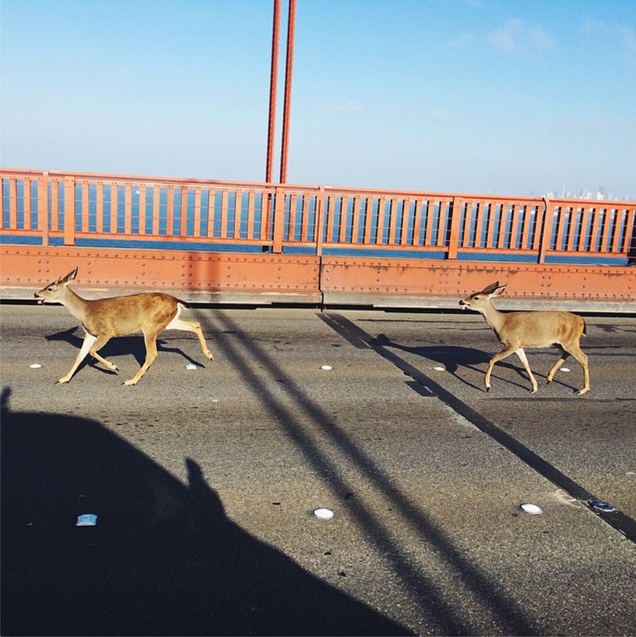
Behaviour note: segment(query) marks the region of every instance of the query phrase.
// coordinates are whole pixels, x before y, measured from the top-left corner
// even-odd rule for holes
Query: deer
[[[497,281],[478,292],[474,293],[459,301],[460,308],[474,310],[481,313],[504,347],[490,359],[485,378],[486,392],[491,388],[490,378],[494,365],[512,354],[516,353],[527,373],[532,385],[531,393],[535,393],[539,387],[529,365],[524,348],[539,348],[559,345],[563,352],[561,357],[550,370],[547,376],[547,383],[551,382],[564,361],[572,354],[583,367],[584,377],[584,386],[575,393],[584,396],[590,389],[590,381],[587,355],[580,349],[580,338],[585,335],[585,323],[582,317],[567,311],[537,311],[521,312],[517,311],[504,313],[497,310],[492,303],[492,298],[501,295],[507,287]]]
[[[127,386],[136,385],[148,369],[157,356],[156,338],[165,329],[182,330],[192,332],[197,335],[203,353],[210,361],[214,358],[206,343],[200,323],[185,321],[180,318],[180,314],[187,306],[184,302],[166,293],[148,292],[90,300],[81,297],[68,286],[77,277],[78,267],[68,274],[43,288],[34,295],[40,303],[49,302],[58,302],[65,306],[74,317],[79,320],[84,330],[84,339],[79,352],[69,372],[57,381],[62,384],[69,382],[88,353],[109,370],[114,372],[118,371],[118,367],[101,356],[97,353],[114,337],[129,335],[139,331],[143,332],[146,351],[145,361],[136,374],[123,383]]]

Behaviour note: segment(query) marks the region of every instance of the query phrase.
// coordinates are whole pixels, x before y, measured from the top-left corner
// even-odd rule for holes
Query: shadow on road
[[[472,388],[484,391],[484,384],[477,386],[467,380],[457,373],[461,367],[484,375],[492,354],[477,349],[458,346],[426,346],[408,347],[390,340],[385,334],[379,334],[373,341],[373,345],[388,347],[416,355],[444,366],[446,371],[465,384]],[[492,379],[504,380],[511,385],[527,388],[528,379],[524,371],[519,367],[507,362],[499,361],[493,370]],[[505,368],[515,371],[526,384],[514,382],[509,379],[503,379],[496,373],[497,367]]]
[[[144,338],[141,334],[124,336],[114,337],[98,352],[108,360],[112,357],[133,356],[140,367],[145,362],[146,352]],[[79,350],[83,341],[83,332],[76,326],[66,330],[52,334],[46,337],[47,341],[65,341]],[[201,363],[191,357],[180,348],[166,347],[165,342],[157,338],[157,348],[159,355],[163,352],[180,353],[189,363],[203,368]],[[116,373],[109,370],[88,355],[75,373],[76,376],[85,366],[90,366],[110,375],[116,375]],[[77,351],[69,350],[68,359],[68,367],[70,368],[74,359],[77,355]],[[193,338],[193,343],[198,347],[197,341]]]
[[[444,366],[447,372],[466,385],[481,392],[485,391],[483,382],[477,386],[464,378],[457,372],[461,368],[468,369],[484,376],[489,362],[494,352],[490,354],[478,349],[456,346],[426,346],[408,347],[391,340],[384,334],[379,334],[371,343],[381,347],[389,347],[416,355]],[[493,387],[495,382],[500,382],[527,390],[531,389],[529,378],[519,362],[518,366],[513,363],[505,360],[497,362],[493,369],[492,375]],[[547,379],[547,373],[537,371],[532,359],[537,352],[536,350],[525,351],[531,362],[531,369],[537,379]],[[553,384],[576,391],[578,387],[573,384],[565,382],[558,377],[554,377]],[[501,368],[514,371],[521,380],[516,382],[498,372]],[[556,361],[563,351],[557,346],[547,351],[554,354],[554,359],[550,366]],[[512,354],[511,359],[518,361],[516,356]],[[575,360],[574,365],[581,367]],[[572,357],[567,361],[574,361]]]
[[[423,570],[389,527],[361,502],[353,498],[349,500],[349,511],[366,538],[390,563],[393,570],[436,633],[449,635],[474,634],[475,629],[469,608],[478,607],[508,634],[532,635],[533,629],[522,608],[475,564],[471,563],[431,519],[422,506],[405,495],[389,474],[338,426],[320,404],[313,401],[291,375],[278,365],[263,347],[226,314],[217,313],[213,323],[207,321],[204,331],[217,333],[217,342],[239,374],[242,382],[248,385],[303,455],[309,467],[317,473],[336,495],[343,497],[354,491],[347,477],[354,469],[361,473],[371,486],[392,503],[392,508],[412,532],[413,542],[421,542],[430,550],[442,556],[449,569],[461,583],[464,598],[461,605],[455,604],[446,594],[434,575]],[[292,410],[254,370],[254,365],[264,369],[269,377],[279,381],[296,408]],[[297,410],[303,412],[310,425],[296,416]],[[333,450],[337,450],[343,458],[342,462],[335,461]],[[331,444],[326,446],[318,440],[324,436]],[[205,325],[206,318],[200,314],[198,318]]]
[[[96,421],[51,413],[15,413],[9,409],[9,388],[2,394],[2,635],[387,635],[410,634],[401,626],[318,579],[276,549],[256,539],[228,519],[219,496],[207,483],[196,461],[187,458],[188,485],[181,483],[156,463]],[[78,514],[93,513],[99,516],[95,527],[75,527]]]

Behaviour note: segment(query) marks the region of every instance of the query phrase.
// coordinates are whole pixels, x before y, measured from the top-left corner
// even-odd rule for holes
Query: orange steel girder
[[[399,307],[455,307],[458,299],[496,280],[509,285],[502,302],[532,308],[547,304],[593,311],[636,312],[636,267],[586,266],[426,260],[414,259],[405,260],[369,258],[199,252],[175,250],[123,250],[69,247],[14,246],[2,245],[0,249],[1,263],[0,290],[2,298],[30,299],[34,291],[79,266],[78,287],[113,293],[144,290],[169,291],[187,300],[204,303],[246,303],[264,305],[273,303],[334,304]]]
[[[291,257],[267,254],[241,254],[196,252],[172,250],[121,250],[90,248],[48,248],[21,246],[2,246],[0,283],[4,297],[24,298],[24,292],[17,291],[32,288],[37,289],[79,266],[78,287],[109,290],[151,290],[170,291],[185,299],[203,302],[268,302],[277,301],[318,303],[322,300],[318,289],[319,261],[317,257]]]
[[[357,295],[407,299],[421,296],[450,297],[460,298],[497,280],[508,285],[506,295],[520,300],[531,299],[554,301],[578,301],[582,307],[586,301],[617,304],[636,304],[636,267],[614,267],[481,262],[375,259],[323,258],[321,288],[326,302],[348,297],[350,301]]]

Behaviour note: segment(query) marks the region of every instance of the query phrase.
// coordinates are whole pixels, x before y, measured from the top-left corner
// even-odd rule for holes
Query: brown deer
[[[463,310],[467,308],[480,312],[505,348],[492,357],[489,363],[485,378],[486,391],[490,390],[491,384],[490,379],[492,370],[496,362],[516,353],[528,374],[532,385],[531,393],[536,392],[538,388],[536,380],[530,369],[524,347],[548,347],[555,344],[560,345],[563,350],[562,356],[549,371],[547,378],[548,383],[552,381],[557,371],[569,355],[573,355],[582,365],[584,373],[584,386],[576,393],[582,395],[588,392],[590,388],[588,357],[580,348],[580,338],[585,335],[585,323],[581,317],[572,313],[563,311],[499,312],[493,305],[491,299],[502,294],[507,287],[496,282],[479,292],[474,293],[459,302]]]
[[[77,369],[88,353],[112,371],[119,370],[116,366],[99,355],[98,351],[113,337],[127,335],[140,331],[144,334],[146,353],[146,360],[134,377],[124,382],[126,386],[136,385],[157,356],[156,338],[163,329],[173,329],[194,332],[198,337],[203,353],[208,359],[213,360],[213,355],[208,348],[199,323],[181,320],[179,316],[185,307],[185,303],[168,294],[150,292],[92,300],[84,299],[69,288],[69,283],[77,277],[78,267],[68,274],[35,293],[35,297],[42,302],[48,301],[62,303],[81,323],[85,332],[84,341],[72,367],[66,375],[59,379],[59,383],[68,383]]]

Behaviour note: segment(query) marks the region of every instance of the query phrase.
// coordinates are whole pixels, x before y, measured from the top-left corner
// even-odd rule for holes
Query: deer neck
[[[76,294],[74,291],[67,287],[63,296],[60,301],[69,311],[73,316],[83,323],[87,314],[88,308],[90,302]]]
[[[491,302],[488,302],[481,311],[481,312],[490,328],[494,330],[498,334],[499,334],[504,323],[505,319],[505,314],[497,310]]]

